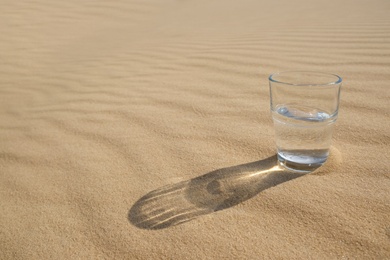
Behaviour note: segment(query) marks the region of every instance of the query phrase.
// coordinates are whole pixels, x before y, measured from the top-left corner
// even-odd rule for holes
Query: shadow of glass
[[[306,174],[288,171],[278,165],[276,155],[263,160],[216,170],[201,176],[174,184],[168,185],[153,191],[140,198],[131,208],[128,215],[128,219],[134,226],[144,229],[162,229],[188,221],[197,217],[234,206],[253,197],[262,191],[269,188],[301,176]]]

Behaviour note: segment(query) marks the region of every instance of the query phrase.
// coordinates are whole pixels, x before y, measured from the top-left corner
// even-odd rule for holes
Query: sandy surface
[[[390,133],[389,107],[390,89],[390,0],[291,1],[252,0],[174,1],[74,1],[1,1],[0,28],[0,259],[221,259],[302,258],[325,259],[349,258],[368,259],[390,258],[390,178],[389,155]],[[339,118],[328,163],[314,173],[302,177],[276,169],[274,135],[269,109],[268,75],[275,71],[292,70],[316,70],[340,74],[344,80]]]

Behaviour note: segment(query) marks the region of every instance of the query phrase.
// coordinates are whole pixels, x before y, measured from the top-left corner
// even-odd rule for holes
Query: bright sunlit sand
[[[342,259],[390,259],[390,184],[389,150],[390,50],[390,0],[295,1],[248,0],[182,1],[73,1],[2,1],[0,21],[0,259]],[[329,159],[324,166],[309,174],[292,174],[277,167],[273,125],[270,111],[268,77],[271,73],[286,70],[312,70],[338,74],[343,77],[340,108]]]

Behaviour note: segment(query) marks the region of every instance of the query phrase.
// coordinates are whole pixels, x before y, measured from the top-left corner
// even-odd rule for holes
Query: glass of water
[[[332,130],[338,114],[340,91],[342,83],[342,78],[336,75],[317,72],[297,71],[288,71],[270,75],[269,79],[270,91],[270,102],[272,115],[274,124],[278,159],[280,165],[290,170],[302,172],[311,172],[323,165],[328,158],[332,135]]]

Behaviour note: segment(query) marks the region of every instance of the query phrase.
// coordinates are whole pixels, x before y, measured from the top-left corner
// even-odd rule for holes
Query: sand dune
[[[0,18],[0,259],[232,259],[293,258],[336,259],[341,258],[372,259],[390,258],[390,175],[389,171],[390,25],[390,2],[384,0],[300,1],[114,1],[3,1]],[[292,70],[316,70],[340,74],[344,79],[339,118],[337,122],[329,162],[315,172],[302,176],[291,175],[276,168],[274,134],[269,109],[268,75],[275,71]]]

